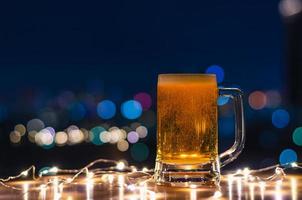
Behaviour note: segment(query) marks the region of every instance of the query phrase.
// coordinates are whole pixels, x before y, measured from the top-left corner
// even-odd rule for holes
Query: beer
[[[157,126],[157,161],[168,164],[200,164],[210,162],[217,158],[217,128],[217,106],[218,90],[215,76],[202,74],[196,75],[189,74],[185,75],[169,74],[159,75],[158,83],[157,98],[158,107]]]

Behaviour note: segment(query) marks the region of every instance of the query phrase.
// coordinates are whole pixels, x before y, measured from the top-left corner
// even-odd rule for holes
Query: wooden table
[[[25,200],[36,199],[64,199],[68,200],[85,199],[89,200],[96,199],[132,199],[188,199],[192,200],[203,199],[256,199],[274,199],[278,200],[290,199],[297,200],[302,199],[302,175],[293,174],[291,175],[287,175],[283,180],[267,182],[263,183],[257,182],[248,183],[244,181],[233,180],[232,182],[226,178],[222,178],[221,184],[221,194],[216,187],[188,188],[179,188],[155,185],[151,180],[148,184],[140,186],[129,185],[125,186],[125,179],[123,175],[114,175],[109,177],[95,178],[91,179],[83,178],[78,179],[77,183],[73,183],[66,185],[60,187],[58,184],[50,184],[48,188],[40,187],[41,183],[37,181],[19,181],[11,182],[10,185],[21,188],[21,191],[17,191],[0,186],[0,199],[21,199]],[[56,177],[48,177],[48,179],[52,179]]]

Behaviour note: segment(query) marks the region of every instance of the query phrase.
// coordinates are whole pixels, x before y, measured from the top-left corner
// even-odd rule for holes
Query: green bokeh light
[[[93,144],[97,145],[101,145],[104,143],[100,140],[100,136],[99,138],[101,132],[105,131],[105,129],[104,128],[100,126],[97,126],[93,128],[90,131],[90,139]]]
[[[292,136],[293,140],[294,143],[299,146],[302,146],[302,127],[299,127],[295,129]]]

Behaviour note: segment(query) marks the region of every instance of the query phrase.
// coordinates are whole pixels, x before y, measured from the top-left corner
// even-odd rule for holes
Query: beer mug
[[[157,153],[155,171],[155,179],[158,184],[166,184],[176,186],[189,186],[190,184],[201,185],[212,185],[219,183],[220,173],[220,167],[225,165],[236,159],[243,149],[245,140],[242,92],[236,88],[217,88],[216,75],[210,74],[162,74],[158,76],[157,99]],[[217,102],[219,95],[232,98],[233,100],[235,116],[235,141],[232,147],[219,155],[218,152],[218,107]]]

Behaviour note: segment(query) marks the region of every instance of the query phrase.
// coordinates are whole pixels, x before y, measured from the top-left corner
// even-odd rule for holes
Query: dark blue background
[[[282,20],[278,11],[278,0],[263,1],[251,0],[241,1],[237,0],[227,1],[210,1],[65,1],[7,2],[0,7],[0,103],[8,107],[8,121],[2,122],[1,126],[3,142],[2,159],[13,159],[21,151],[34,152],[23,147],[10,147],[6,138],[16,122],[25,122],[34,117],[34,111],[29,111],[24,104],[29,91],[42,91],[50,97],[63,90],[70,90],[76,93],[85,91],[91,82],[97,80],[102,84],[102,95],[112,99],[119,103],[130,98],[136,93],[142,91],[149,91],[155,100],[157,75],[161,73],[203,73],[208,66],[216,64],[224,68],[225,79],[222,85],[230,85],[235,84],[241,87],[247,94],[254,90],[278,89],[284,91],[285,79],[285,41]],[[248,134],[250,141],[242,160],[248,162],[257,149],[253,132],[259,132],[270,123],[270,111],[265,110],[262,114],[252,114],[248,112]],[[21,163],[25,166],[43,158],[43,152],[37,151],[28,159],[24,156],[9,163],[6,167]],[[95,155],[76,161],[65,161],[66,166],[81,165],[99,156],[106,156],[89,147],[89,152]],[[58,152],[43,163],[55,162],[64,163],[64,158]],[[155,149],[154,139],[150,141],[153,154]],[[87,151],[69,147],[78,153]],[[278,162],[279,151],[273,160]],[[147,162],[153,163],[154,154]],[[267,121],[259,121],[259,116],[263,117]]]
[[[33,83],[44,85],[48,87],[62,86],[61,78],[66,79],[66,74],[75,78],[80,77],[84,74],[86,78],[102,78],[109,84],[114,83],[118,85],[122,82],[140,82],[139,86],[150,87],[149,81],[142,82],[141,79],[155,81],[157,73],[172,72],[203,72],[206,67],[212,64],[218,64],[224,67],[226,74],[226,82],[239,83],[245,89],[280,87],[280,70],[282,66],[283,41],[281,20],[278,10],[278,1],[243,1],[235,0],[233,1],[136,1],[101,1],[91,2],[75,1],[53,2],[12,2],[1,6],[0,59],[1,66],[7,68],[2,70],[2,80],[6,81],[10,78],[18,83],[24,80],[10,75],[14,72],[19,72],[19,75],[34,77]],[[45,76],[58,78],[55,82],[45,82]],[[19,71],[7,69],[18,66]],[[70,85],[82,84],[74,82]]]

